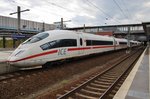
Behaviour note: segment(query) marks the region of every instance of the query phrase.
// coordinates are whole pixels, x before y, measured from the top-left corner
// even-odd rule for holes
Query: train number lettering
[[[65,48],[61,49],[58,50],[58,55],[66,55],[67,49]]]

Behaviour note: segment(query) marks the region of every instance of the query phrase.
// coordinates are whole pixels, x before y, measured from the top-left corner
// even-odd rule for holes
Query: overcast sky
[[[17,17],[17,15],[9,15],[9,13],[16,12],[17,8],[17,6],[21,6],[21,10],[29,9],[31,10],[27,12],[23,12],[21,15],[22,20],[23,19],[41,22],[50,23],[56,22],[60,21],[61,18],[64,18],[64,22],[66,20],[70,20],[72,21],[66,23],[68,27],[76,27],[83,26],[84,23],[87,26],[100,25],[100,26],[104,25],[123,24],[129,24],[145,22],[150,21],[150,0],[0,0],[0,15],[12,17]]]

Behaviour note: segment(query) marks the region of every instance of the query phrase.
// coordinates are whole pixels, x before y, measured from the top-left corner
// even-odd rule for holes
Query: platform
[[[8,49],[10,50],[6,49],[0,49],[0,74],[8,73],[11,72],[19,70],[18,69],[18,68],[10,66],[6,63],[6,62],[8,58],[11,54],[13,51],[14,50]],[[7,51],[4,51],[5,50]]]
[[[150,99],[150,47],[147,47],[141,56],[138,61],[135,65],[133,69],[130,73],[129,75],[119,90],[116,94],[113,99]]]
[[[3,62],[5,62],[13,51],[14,50],[10,50],[8,51],[0,51],[0,63]]]

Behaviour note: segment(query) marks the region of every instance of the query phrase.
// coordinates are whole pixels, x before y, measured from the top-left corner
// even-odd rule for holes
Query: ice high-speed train
[[[59,60],[67,59],[87,55],[109,51],[116,50],[120,49],[127,48],[127,40],[125,39],[120,39],[112,37],[104,36],[97,35],[79,32],[70,31],[66,30],[51,30],[53,31],[48,31],[40,33],[39,33],[28,39],[26,41],[19,45],[19,47],[12,53],[8,59],[8,63],[13,66],[16,66],[21,68],[32,67],[46,64],[47,62],[51,62]],[[136,46],[138,43],[139,42],[133,41],[132,40],[132,45]]]

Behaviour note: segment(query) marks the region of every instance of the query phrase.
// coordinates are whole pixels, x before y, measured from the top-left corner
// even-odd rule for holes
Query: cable
[[[45,12],[47,13],[47,12],[61,17],[63,16],[57,13],[53,12],[50,12],[54,10],[49,10],[51,11],[44,9],[41,10]],[[21,3],[21,4],[23,7],[27,7],[31,9],[34,9],[33,7],[26,5]],[[13,0],[11,1],[17,5],[16,3],[18,3]],[[39,8],[36,8],[36,11],[38,9],[38,11],[42,9]],[[31,12],[33,10],[29,11]],[[38,15],[37,12],[36,14]],[[12,0],[8,0],[10,1]]]
[[[95,4],[88,0],[86,0],[89,4],[97,9],[101,12],[106,16],[108,17],[106,17],[107,21],[109,17],[110,18],[114,19],[114,22],[119,23],[121,23],[119,21],[115,19],[110,15],[95,5]]]
[[[55,3],[48,1],[44,1],[52,5],[60,8],[68,11],[73,11],[69,9],[59,5]]]
[[[129,16],[132,17],[132,16],[127,7],[128,6],[124,6]],[[126,5],[124,1],[125,0],[122,0],[123,5]]]
[[[68,9],[55,3],[54,3],[47,1],[46,2],[52,5],[60,8],[68,11],[78,13],[83,13],[81,11],[79,12]],[[109,18],[103,17],[101,15],[99,16],[105,19],[107,19]],[[83,7],[82,6],[82,8],[83,8]]]
[[[109,14],[106,13],[101,9],[88,0],[85,0],[88,2],[93,6],[99,10],[104,14],[107,16],[111,17],[112,18]]]
[[[131,18],[132,18],[131,12],[130,14],[128,7],[127,9],[127,6],[124,6],[128,14]],[[122,0],[123,4],[123,5],[127,5],[126,4],[124,0]],[[141,20],[137,19],[136,18],[137,21],[142,22]]]
[[[123,10],[120,6],[116,1],[117,0],[113,0],[116,5],[120,10],[123,15],[124,17],[125,15],[125,18],[129,19],[128,16],[126,16]]]

